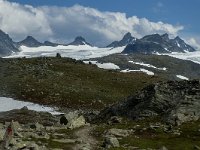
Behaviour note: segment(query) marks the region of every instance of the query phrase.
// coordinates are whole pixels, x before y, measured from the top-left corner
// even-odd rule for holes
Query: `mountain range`
[[[148,35],[140,39],[138,39],[133,43],[128,44],[124,50],[123,53],[142,53],[146,54],[157,53],[164,53],[179,52],[183,53],[188,52],[194,52],[195,50],[194,48],[184,42],[181,38],[177,36],[176,38],[172,39],[170,39],[168,34],[158,35],[160,34],[154,34],[152,35]]]
[[[124,35],[124,37],[119,41],[115,41],[108,45],[106,48],[111,49],[121,47],[125,47],[122,51],[122,53],[137,53],[146,54],[163,53],[167,53],[178,52],[183,53],[190,52],[194,52],[195,50],[193,47],[185,43],[181,38],[177,36],[176,38],[172,39],[170,39],[168,34],[158,35],[160,34],[155,34],[144,36],[143,38],[139,39],[136,38],[131,35],[131,33],[128,33]],[[86,45],[92,47],[93,47],[92,44],[88,43],[84,38],[80,36],[76,37],[74,41],[68,44],[63,44],[53,43],[49,41],[46,41],[43,43],[40,42],[33,37],[32,36],[28,36],[23,40],[19,42],[14,42],[9,36],[9,35],[0,30],[0,56],[7,56],[13,53],[18,52],[21,46],[31,47],[36,48],[34,47],[48,46],[55,47],[60,45],[67,46],[71,45],[76,46]]]

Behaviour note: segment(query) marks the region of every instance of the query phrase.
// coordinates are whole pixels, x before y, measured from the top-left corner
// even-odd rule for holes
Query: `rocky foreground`
[[[200,98],[200,82],[196,80],[191,81],[172,81],[156,83],[148,86],[133,96],[128,98],[125,100],[107,108],[98,113],[93,113],[85,111],[71,111],[61,115],[54,116],[48,113],[31,111],[26,108],[0,113],[0,133],[1,149],[22,150],[73,150],[94,150],[98,149],[135,150],[180,150],[200,149],[200,122],[199,118]]]

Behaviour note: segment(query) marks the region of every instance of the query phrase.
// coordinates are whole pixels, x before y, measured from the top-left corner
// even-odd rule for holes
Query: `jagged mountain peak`
[[[0,29],[0,56],[5,56],[11,54],[13,52],[17,52],[18,50],[15,46],[15,45],[13,41],[9,36],[9,35],[4,32]]]
[[[81,41],[85,42],[86,40],[81,36],[79,36],[75,38],[75,41]]]
[[[178,36],[177,35],[174,39],[174,40],[178,41],[182,41],[180,42],[184,41]]]
[[[158,53],[164,53],[179,52],[183,52],[181,53],[188,52],[192,52],[196,50],[187,44],[178,36],[177,37],[173,39],[169,39],[169,35],[166,33],[162,35],[158,34],[154,34],[145,36],[142,38],[138,40],[133,44],[131,44],[127,45],[127,46],[123,52],[126,53],[143,53],[147,54]]]
[[[123,36],[122,40],[118,41],[115,41],[108,45],[107,47],[119,47],[126,46],[126,45],[135,43],[136,39],[137,38],[133,37],[131,33],[129,32],[127,33]]]
[[[160,36],[166,41],[169,41],[170,39],[169,40],[169,35],[166,33]]]
[[[0,29],[0,38],[6,38],[4,37],[9,38],[11,39],[8,34],[4,32],[4,31]]]
[[[132,38],[132,34],[129,32],[125,34],[123,38],[124,39],[128,39]]]
[[[91,44],[87,42],[86,42],[85,38],[84,38],[81,36],[77,36],[74,41],[68,44],[69,45],[76,45],[74,46],[83,45],[90,45],[91,47]]]
[[[44,45],[38,41],[33,37],[31,36],[27,36],[25,39],[19,42],[18,43],[19,46],[23,46],[22,45],[29,47],[38,47]]]

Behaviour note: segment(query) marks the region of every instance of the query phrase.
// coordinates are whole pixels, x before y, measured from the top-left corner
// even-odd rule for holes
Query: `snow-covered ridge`
[[[18,101],[11,98],[1,97],[0,98],[0,112],[10,111],[11,110],[16,109],[20,109],[26,106],[26,108],[27,106],[29,110],[32,110],[40,112],[48,112],[54,115],[63,114],[63,113],[57,111],[56,112],[54,108],[50,107],[43,106],[41,105],[28,102]]]
[[[11,56],[5,57],[8,58],[25,57],[29,58],[34,57],[41,57],[46,56],[51,57],[55,57],[57,53],[60,53],[62,57],[68,57],[76,59],[87,59],[100,57],[107,56],[111,54],[120,53],[124,50],[125,46],[121,47],[113,48],[103,48],[95,47],[88,45],[77,45],[79,46],[73,45],[69,45],[65,46],[63,45],[59,45],[54,47],[53,46],[49,46],[31,47],[21,46],[20,48],[20,52],[13,53]]]
[[[164,67],[165,68],[159,68],[150,64],[146,64],[142,62],[139,62],[129,61],[130,63],[143,66],[150,68],[152,68],[165,71],[168,69]]]

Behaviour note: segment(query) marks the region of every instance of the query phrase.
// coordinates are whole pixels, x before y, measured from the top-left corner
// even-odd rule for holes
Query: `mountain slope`
[[[23,46],[32,47],[38,47],[44,45],[31,36],[27,36],[25,39],[19,42],[17,42],[17,44],[19,47],[23,45]]]
[[[119,72],[100,69],[95,65],[86,65],[81,61],[77,61],[73,59],[68,58],[44,57],[39,58],[34,58],[26,59],[28,58],[14,59],[0,59],[0,95],[6,97],[11,97],[22,100],[29,101],[41,104],[58,106],[62,107],[75,108],[98,109],[103,108],[108,104],[112,104],[122,98],[125,97],[151,83],[157,82],[158,80],[162,80],[158,77],[151,77],[145,74],[137,73],[135,75],[129,74],[124,74]]]
[[[181,75],[190,79],[199,79],[200,75],[200,64],[195,63],[190,61],[184,60],[179,59],[168,56],[162,55],[155,55],[151,54],[147,55],[141,54],[137,54],[132,54],[127,55],[121,54],[115,54],[99,58],[90,59],[90,60],[97,61],[101,64],[102,63],[112,63],[116,65],[120,68],[121,71],[126,72],[133,72],[137,70],[144,69],[153,72],[155,76],[160,76],[167,79],[172,80],[179,80],[178,76],[176,75]]]
[[[9,35],[5,33],[1,30],[0,31],[0,56],[4,56],[9,55],[13,52],[17,52],[18,50],[15,46],[13,41],[12,40],[9,36]]]
[[[100,113],[99,118],[103,120],[107,119],[112,116],[125,116],[131,119],[137,120],[138,119],[142,119],[156,117],[160,116],[162,120],[173,125],[180,125],[185,122],[194,121],[200,119],[200,115],[199,111],[200,107],[200,83],[197,79],[192,81],[183,81],[179,82],[175,81],[162,82],[150,85],[146,87],[135,95],[126,99],[125,101],[120,102],[116,104],[111,107],[104,110]]]
[[[132,37],[131,33],[128,33],[124,35],[123,39],[119,41],[115,41],[108,45],[107,47],[114,47],[112,48],[119,47],[126,46],[126,45],[135,43],[136,39],[137,38]]]
[[[136,42],[132,44],[126,45],[128,46],[124,49],[123,53],[141,53],[145,54],[160,53],[166,53],[179,52],[183,53],[188,52],[193,52],[196,50],[187,44],[179,37],[177,37],[173,39],[169,39],[168,34],[161,35],[157,34],[152,34],[154,35],[148,35],[140,39],[136,40]]]
[[[79,36],[77,37],[76,37],[74,41],[68,44],[69,45],[73,45],[77,46],[82,45],[90,45],[91,47],[91,44],[87,42],[86,41],[83,37]]]

